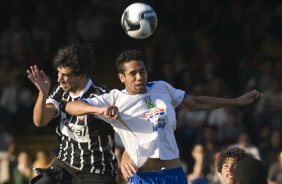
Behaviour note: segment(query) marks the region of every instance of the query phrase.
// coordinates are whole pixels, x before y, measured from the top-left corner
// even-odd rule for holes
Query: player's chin
[[[225,180],[225,184],[235,184],[235,182],[233,178],[232,179],[230,178],[226,179]]]
[[[69,92],[71,88],[69,86],[65,85],[60,85],[60,86],[64,91]]]
[[[146,87],[144,86],[136,86],[135,91],[136,89],[136,94],[139,94],[146,93]]]

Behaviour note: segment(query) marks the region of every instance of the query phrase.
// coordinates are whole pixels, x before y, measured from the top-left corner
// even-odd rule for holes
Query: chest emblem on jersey
[[[143,99],[146,104],[149,110],[150,109],[155,107],[155,106],[153,102],[151,101],[150,96],[145,96],[147,97],[143,97],[145,98]]]
[[[81,116],[77,116],[78,119],[82,121],[84,121],[85,117],[85,115]]]
[[[164,118],[166,114],[166,113],[165,109],[161,108],[153,108],[147,113],[145,113],[144,117],[148,122],[152,123],[153,127],[153,131],[157,131],[159,129],[163,129],[166,123],[165,124],[165,120]]]

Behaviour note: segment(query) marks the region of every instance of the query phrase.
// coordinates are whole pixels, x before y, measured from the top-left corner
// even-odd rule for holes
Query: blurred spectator
[[[263,152],[267,151],[270,147],[270,138],[273,131],[271,126],[269,125],[271,124],[266,123],[264,124],[257,130],[258,138],[256,140],[258,145],[258,149],[262,151]]]
[[[253,156],[255,158],[259,160],[261,160],[261,156],[260,155],[259,150],[256,146],[252,144],[250,136],[247,132],[241,132],[238,138],[238,140],[237,144],[231,145],[231,147],[239,147],[243,149],[249,154]]]
[[[213,126],[205,125],[203,128],[201,133],[199,134],[198,139],[197,141],[201,143],[206,151],[205,159],[208,164],[208,165],[212,165],[214,160],[214,154],[218,152],[221,149],[222,145],[220,141],[217,136],[218,132],[218,130],[216,126]]]
[[[228,146],[228,145],[236,143],[239,135],[244,129],[244,127],[242,124],[242,115],[238,109],[236,109],[226,108],[224,112],[226,113],[226,118],[224,122],[220,128],[219,126],[219,135],[221,142],[222,140],[223,145]]]
[[[189,111],[188,109],[182,108],[177,113],[177,121],[178,119],[177,125],[177,129],[175,134],[179,147],[180,151],[180,155],[183,160],[186,161],[189,159],[190,153],[199,135],[200,131],[203,127],[206,119],[207,113],[208,115],[207,111]]]
[[[249,78],[247,79],[246,90],[255,89],[257,89],[263,92],[269,89],[271,81],[272,81],[273,73],[273,64],[270,58],[265,58],[265,60],[260,62],[260,63],[257,70],[254,70],[253,73],[251,73]]]
[[[44,168],[42,169],[49,167],[51,164],[52,160],[51,160],[49,152],[46,150],[38,150],[36,153],[36,157],[33,163],[32,167],[35,168]],[[33,170],[32,174],[32,178],[33,177],[37,176],[37,172],[36,174]]]
[[[1,34],[0,42],[1,48],[0,47],[1,55],[4,56],[8,56],[12,57],[14,62],[13,65],[18,67],[27,66],[25,63],[27,59],[27,55],[31,45],[31,41],[30,32],[27,31],[25,26],[27,26],[22,23],[24,22],[22,18],[24,18],[18,15],[14,14],[9,17],[9,25],[5,28]]]
[[[217,166],[217,170],[220,174],[222,178],[224,184],[234,184],[235,180],[234,175],[234,170],[236,166],[239,161],[245,158],[250,157],[250,155],[245,152],[245,150],[238,147],[234,147],[230,148],[226,148],[220,152],[219,158],[216,165]]]
[[[13,170],[13,183],[16,184],[29,184],[32,176],[32,161],[30,156],[28,152],[26,151],[21,151],[18,155],[17,159],[18,163],[16,166]]]
[[[193,168],[189,169],[193,171],[189,173],[187,177],[188,177],[188,179],[189,183],[194,184],[198,183],[207,184],[208,182],[208,180],[206,178],[205,167],[204,169],[205,163],[205,158],[204,160],[205,154],[204,147],[200,144],[196,144],[193,148],[191,153],[194,160]]]
[[[264,161],[268,169],[272,163],[273,163],[277,161],[277,155],[281,152],[282,148],[282,134],[280,130],[272,130],[269,142],[269,146],[268,149],[264,150],[260,150],[263,152],[264,157],[263,161]]]
[[[214,110],[210,112],[209,113],[207,119],[207,123],[212,126],[216,126],[217,128],[221,128],[226,121],[227,117],[227,111],[226,113],[227,109],[225,108],[222,108]]]
[[[28,115],[32,116],[29,112],[34,101],[33,95],[30,89],[25,86],[25,78],[19,74],[18,74],[13,77],[13,78],[10,84],[4,88],[2,93],[0,97],[0,105],[7,109],[8,112],[13,118],[14,123],[16,123],[16,127],[21,131],[24,131],[29,120]]]
[[[281,81],[280,77],[276,76],[274,76],[271,81],[270,84],[270,88],[264,92],[264,97],[260,99],[258,103],[256,108],[256,112],[259,120],[259,118],[268,122],[273,126],[271,127],[277,128],[282,130],[282,123],[281,125],[282,117],[281,113],[282,111],[282,88]]]
[[[12,65],[12,62],[10,57],[0,57],[0,95],[3,90],[10,82],[12,78],[16,72],[15,66]]]
[[[15,148],[14,137],[10,134],[8,132],[4,127],[4,126],[1,121],[0,124],[0,183],[3,184],[10,183],[12,179],[12,173],[11,168],[13,167],[14,159],[14,152]],[[9,123],[8,119],[5,119],[8,120],[3,122],[8,123]],[[3,118],[1,115],[1,119]]]
[[[277,161],[271,165],[270,170],[269,168],[268,178],[269,184],[281,184],[282,178],[281,180],[282,176],[282,151],[280,151],[277,157],[276,156],[277,160]]]
[[[84,5],[80,8],[80,14],[77,20],[76,25],[76,29],[77,33],[80,38],[81,39],[85,41],[94,41],[92,40],[101,41],[105,36],[105,26],[107,22],[106,14],[101,13],[100,11],[104,11],[94,6]]]
[[[211,63],[218,64],[220,60],[220,56],[218,52],[214,49],[217,47],[213,47],[213,45],[209,39],[207,37],[203,36],[198,36],[200,37],[197,37],[195,42],[196,46],[196,52],[195,50],[193,57],[192,55],[191,65],[193,73],[193,74],[202,73],[205,68],[207,75],[205,76],[208,80],[209,79],[211,74],[215,75],[214,74],[209,72],[214,72],[215,67],[214,69],[213,67],[212,70],[206,70],[208,69],[204,67],[206,63]],[[218,68],[221,65],[217,65]]]
[[[218,153],[215,153],[214,157],[214,161],[213,165],[210,166],[211,169],[210,170],[208,174],[207,173],[207,178],[210,183],[211,184],[223,184],[223,182],[222,178],[220,174],[217,170],[217,163],[219,159],[220,153],[221,152],[216,152]]]

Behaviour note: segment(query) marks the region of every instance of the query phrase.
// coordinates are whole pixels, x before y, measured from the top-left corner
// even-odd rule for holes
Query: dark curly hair
[[[235,162],[237,162],[243,159],[248,157],[252,157],[251,155],[247,153],[244,149],[237,147],[230,147],[232,148],[227,148],[225,149],[220,153],[219,158],[216,164],[217,170],[220,174],[224,163],[229,159],[231,158],[235,160]]]
[[[121,53],[118,57],[116,61],[116,67],[119,73],[124,73],[124,64],[129,62],[130,61],[134,60],[142,62],[144,62],[143,59],[143,55],[140,51],[136,50],[125,50],[121,52]]]
[[[73,69],[73,73],[77,76],[80,75],[85,74],[89,77],[91,76],[94,69],[95,59],[94,49],[90,43],[74,43],[69,45],[68,45],[59,49],[53,59],[53,63],[55,68],[62,67],[67,67]]]

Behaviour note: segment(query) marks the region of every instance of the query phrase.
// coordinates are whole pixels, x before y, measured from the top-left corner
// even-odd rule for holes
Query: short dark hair
[[[267,184],[267,171],[262,161],[258,160],[254,158],[244,158],[238,162],[236,167],[234,171],[234,175],[235,179],[238,184]]]
[[[59,49],[53,59],[53,63],[55,68],[62,67],[68,67],[72,69],[73,69],[73,73],[77,76],[80,75],[85,74],[89,77],[91,76],[94,69],[95,61],[95,55],[94,50],[91,44],[89,43],[82,43],[76,42],[78,43],[73,43]]]
[[[246,152],[244,149],[237,147],[232,147],[230,148],[228,147],[222,151],[219,156],[219,158],[216,164],[217,170],[220,174],[224,163],[229,159],[231,158],[235,160],[235,162],[237,162],[247,157],[251,157],[251,155],[247,153]]]
[[[134,60],[138,61],[143,62],[143,53],[142,55],[141,51],[137,50],[125,50],[121,52],[121,53],[118,57],[116,61],[116,67],[119,73],[123,73],[124,71],[124,64],[129,62],[130,61]]]

